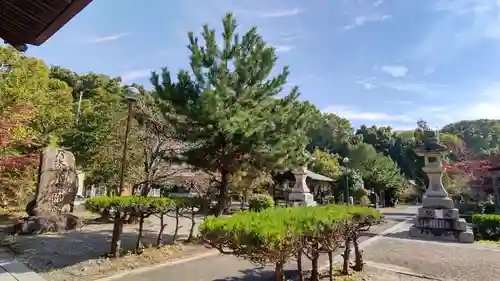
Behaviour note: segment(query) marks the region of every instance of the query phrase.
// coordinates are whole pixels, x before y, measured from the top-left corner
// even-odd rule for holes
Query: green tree
[[[465,142],[465,146],[474,154],[478,156],[487,155],[494,155],[500,153],[500,120],[478,119],[480,120],[466,120],[446,125],[441,130],[442,133],[451,133],[461,138]]]
[[[78,167],[86,172],[86,184],[93,184],[107,186],[111,192],[116,188],[119,182],[119,175],[127,115],[128,111],[123,98],[123,88],[120,78],[114,78],[104,75],[91,73],[80,75],[61,67],[52,67],[51,72],[51,77],[65,82],[73,88],[72,92],[74,103],[68,107],[78,116],[78,120],[73,119],[72,126],[64,132],[62,145],[72,151],[75,155]],[[142,180],[143,156],[140,139],[140,130],[134,121],[129,135],[128,156],[126,165],[125,181],[128,187]],[[80,112],[77,114],[81,94]],[[138,112],[138,107],[134,106],[134,114]]]
[[[49,144],[57,144],[73,119],[71,108],[72,99],[68,85],[56,79],[52,79],[49,75],[49,69],[44,62],[35,58],[25,56],[11,48],[0,47],[0,195],[3,205],[15,206],[23,203],[34,192],[37,151],[42,147]]]
[[[153,73],[152,82],[156,92],[163,104],[163,110],[166,119],[175,119],[176,138],[191,144],[183,153],[185,163],[210,171],[216,171],[220,176],[218,214],[226,210],[230,175],[242,170],[242,166],[250,165],[263,170],[296,167],[305,161],[304,149],[308,143],[307,133],[313,117],[319,114],[316,108],[309,103],[297,101],[298,88],[293,88],[290,94],[282,98],[278,97],[286,83],[289,72],[288,67],[284,67],[278,75],[269,79],[277,59],[274,48],[266,44],[255,28],[250,29],[241,37],[236,32],[237,23],[231,14],[227,14],[223,21],[222,43],[216,42],[216,32],[205,25],[202,34],[204,45],[193,33],[189,33],[190,64],[193,77],[186,71],[179,71],[175,84],[171,79],[169,71],[165,68],[159,73]]]
[[[313,155],[315,159],[310,166],[311,170],[317,173],[334,179],[340,176],[341,172],[339,161],[340,156],[336,155],[332,155],[318,148],[314,148]]]
[[[381,198],[381,200],[385,199],[388,204],[391,198],[398,198],[404,190],[406,183],[405,179],[396,163],[389,157],[379,154],[377,156],[369,158],[362,162],[360,170],[366,189],[373,189],[379,193],[383,192],[386,198]]]
[[[348,120],[333,114],[324,114],[316,126],[312,128],[308,134],[309,134],[311,140],[308,148],[311,152],[315,148],[319,148],[325,151],[338,154],[345,157],[347,153],[352,145],[355,145],[362,140],[359,136],[354,135],[354,130]]]

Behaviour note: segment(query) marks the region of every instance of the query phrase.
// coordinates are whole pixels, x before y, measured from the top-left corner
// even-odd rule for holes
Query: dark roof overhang
[[[52,36],[76,15],[82,11],[92,0],[0,0],[0,36],[6,43],[15,47],[28,44],[38,46],[42,44]]]

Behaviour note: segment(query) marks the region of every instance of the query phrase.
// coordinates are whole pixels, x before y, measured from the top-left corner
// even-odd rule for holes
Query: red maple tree
[[[27,106],[18,105],[4,109],[0,117],[0,169],[5,170],[5,169],[20,168],[25,166],[34,164],[34,154],[14,155],[8,153],[8,149],[14,144],[18,144],[19,140],[16,140],[13,135],[15,129],[27,123],[28,122],[31,111]],[[20,141],[25,145],[32,141],[29,139]]]

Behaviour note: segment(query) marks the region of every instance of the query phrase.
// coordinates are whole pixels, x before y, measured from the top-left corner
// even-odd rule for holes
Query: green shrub
[[[363,197],[368,195],[368,191],[366,189],[362,188],[357,188],[353,190],[352,195],[355,202],[360,203]]]
[[[304,206],[284,208],[271,208],[263,209],[259,212],[246,211],[237,213],[229,217],[209,217],[199,227],[200,235],[207,246],[215,248],[226,254],[232,254],[258,264],[275,264],[277,274],[282,271],[283,265],[306,247],[311,251],[311,245],[317,245],[312,248],[318,253],[323,248],[327,248],[331,255],[342,242],[342,237],[350,237],[354,234],[358,235],[360,231],[363,231],[362,227],[377,223],[382,217],[378,210],[367,207],[340,205],[327,205],[323,206],[309,207]]]
[[[131,196],[100,196],[98,197],[89,198],[85,203],[86,209],[92,212],[99,213],[113,209],[114,211],[123,212],[131,214],[152,213],[158,213],[163,210],[171,210],[174,206],[174,202],[171,198],[155,197]]]
[[[362,197],[361,197],[359,201],[360,205],[365,206],[369,206],[371,203],[370,198],[366,195]]]
[[[460,213],[463,214],[491,214],[495,212],[495,205],[491,203],[485,202],[487,203],[480,203],[475,202],[471,203],[460,203],[456,204],[456,208],[458,208]]]
[[[487,240],[500,241],[500,215],[490,214],[473,214],[473,222],[478,235],[481,240]]]
[[[259,212],[265,209],[274,207],[274,201],[272,197],[266,194],[254,194],[250,196],[249,201],[249,208],[250,210],[255,212]]]

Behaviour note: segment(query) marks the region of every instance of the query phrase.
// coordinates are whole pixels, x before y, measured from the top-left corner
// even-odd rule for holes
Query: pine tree
[[[186,163],[219,174],[219,215],[227,208],[228,186],[229,176],[250,165],[262,170],[272,170],[296,167],[304,163],[306,155],[304,150],[308,142],[307,131],[319,114],[318,110],[310,103],[298,101],[298,88],[293,88],[288,96],[277,98],[285,85],[290,72],[287,66],[277,76],[269,78],[277,59],[274,48],[266,44],[255,28],[252,28],[241,37],[236,33],[237,25],[231,13],[227,14],[223,21],[222,43],[217,44],[215,31],[205,25],[202,34],[204,45],[192,33],[188,34],[189,40],[191,75],[186,71],[179,71],[175,84],[171,79],[170,72],[165,67],[160,74],[154,73],[152,79],[156,94],[162,104],[164,116],[169,122],[175,124],[177,138],[191,145],[184,153]]]

